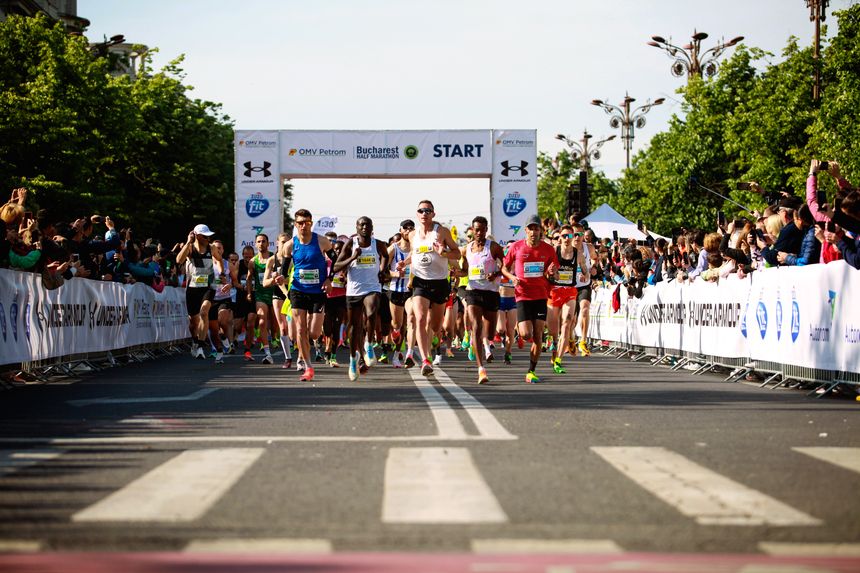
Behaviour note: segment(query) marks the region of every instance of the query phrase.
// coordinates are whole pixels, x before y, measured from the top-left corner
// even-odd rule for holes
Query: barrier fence
[[[183,343],[188,337],[188,321],[183,289],[167,287],[160,294],[148,286],[140,284],[129,285],[80,279],[69,280],[58,289],[48,290],[43,287],[40,275],[0,268],[0,366],[16,364],[38,376],[56,373],[69,374],[80,369],[94,369],[124,361],[134,361],[180,351]]]
[[[676,370],[692,363],[698,366],[696,374],[720,367],[732,369],[727,380],[737,380],[754,371],[766,375],[763,386],[776,382],[773,387],[810,383],[824,395],[840,384],[860,385],[860,308],[853,299],[853,295],[860,292],[860,272],[841,261],[824,265],[773,268],[758,271],[743,279],[733,276],[717,284],[699,280],[691,284],[661,283],[646,288],[641,299],[629,297],[624,286],[597,288],[592,299],[589,339],[611,342],[610,351],[636,360],[651,359],[656,364],[669,363]]]

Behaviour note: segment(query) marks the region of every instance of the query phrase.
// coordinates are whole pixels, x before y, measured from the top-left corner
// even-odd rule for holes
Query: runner
[[[585,241],[584,235],[585,229],[581,224],[577,224],[572,226],[574,231],[574,247],[583,254],[585,266],[580,266],[577,270],[577,292],[575,317],[578,317],[577,322],[580,333],[580,337],[577,346],[581,354],[585,357],[590,356],[591,353],[587,343],[587,335],[590,322],[590,306],[592,290],[592,275],[596,274],[596,268],[593,263],[597,253],[594,247]]]
[[[392,316],[392,330],[391,337],[394,348],[394,355],[392,363],[395,368],[400,368],[406,359],[411,361],[415,332],[411,327],[414,320],[414,313],[412,313],[411,292],[409,285],[411,277],[410,267],[406,266],[402,271],[397,271],[397,265],[409,256],[410,246],[408,236],[415,228],[414,221],[406,219],[400,223],[400,232],[395,236],[398,240],[390,245],[388,249],[391,279],[389,284],[390,298],[390,308]],[[407,327],[407,347],[406,358],[403,357],[404,336],[402,330],[405,323]]]
[[[253,266],[254,248],[247,244],[242,250],[242,257],[239,262],[238,273],[240,285],[236,292],[237,307],[234,314],[236,319],[236,330],[240,332],[244,329],[244,333],[240,335],[244,340],[245,351],[244,356],[245,361],[254,361],[251,350],[256,322],[256,302],[249,277]],[[237,344],[240,338],[237,337]]]
[[[550,335],[554,341],[552,349],[552,363],[554,372],[558,374],[564,374],[566,370],[562,366],[562,357],[569,346],[576,315],[576,305],[577,289],[574,285],[579,280],[576,276],[577,268],[585,265],[583,253],[574,247],[574,230],[570,225],[564,224],[560,230],[560,244],[556,249],[556,253],[559,263],[558,278],[551,280],[552,285],[548,307],[548,318],[547,322]]]
[[[499,287],[500,301],[497,324],[497,332],[504,334],[505,338],[504,343],[504,363],[509,366],[512,362],[512,347],[514,339],[517,320],[516,309],[515,289],[513,284],[508,277],[502,275]],[[506,255],[509,248],[509,244],[504,251]]]
[[[188,235],[187,241],[177,255],[177,265],[182,265],[187,262],[185,272],[187,279],[186,302],[189,319],[189,327],[192,339],[191,355],[199,359],[205,359],[206,329],[210,302],[204,300],[206,295],[213,280],[213,269],[212,256],[209,246],[210,237],[215,234],[204,224],[198,224]]]
[[[281,288],[286,288],[285,274],[291,261],[294,269],[289,290],[289,298],[291,305],[291,315],[296,328],[299,357],[306,365],[300,381],[311,381],[314,377],[314,363],[310,354],[311,345],[309,341],[319,338],[322,329],[323,317],[322,313],[326,302],[326,294],[331,288],[331,280],[328,274],[327,255],[332,249],[332,245],[328,238],[312,231],[313,222],[311,213],[305,209],[300,209],[293,215],[297,234],[283,245],[283,272],[274,278],[274,282]]]
[[[279,333],[279,343],[284,353],[283,369],[288,369],[292,366],[291,351],[291,341],[289,323],[286,312],[281,312],[287,300],[287,296],[281,288],[272,288],[272,302],[274,314]],[[274,256],[267,260],[263,286],[274,287],[278,284],[274,280],[276,276],[289,277],[289,267],[284,265],[284,245],[290,238],[286,232],[278,235]]]
[[[339,367],[336,357],[336,352],[341,340],[341,328],[346,318],[346,273],[342,271],[337,273],[331,273],[334,263],[333,259],[327,258],[327,266],[332,286],[327,296],[324,313],[323,332],[326,339],[325,356],[330,367]],[[338,239],[336,233],[327,233],[326,235],[333,244],[335,259],[339,256],[344,243]]]
[[[502,249],[496,242],[487,239],[488,223],[486,218],[477,215],[472,222],[472,231],[475,239],[462,248],[462,270],[468,278],[466,290],[466,319],[470,334],[469,358],[476,361],[478,368],[478,384],[490,382],[483,363],[491,358],[490,341],[494,336],[500,301],[498,279],[504,256]]]
[[[372,342],[381,295],[381,283],[387,278],[388,260],[387,244],[372,237],[373,225],[371,218],[362,217],[357,220],[356,227],[357,235],[344,244],[334,268],[335,274],[347,268],[347,319],[352,330],[349,336],[350,356],[348,376],[351,381],[358,379],[359,373],[362,343],[367,335],[368,339],[364,345],[365,363],[368,368],[376,363]]]
[[[540,381],[535,371],[542,349],[543,335],[547,314],[547,302],[550,284],[547,276],[554,276],[557,281],[558,262],[555,251],[552,247],[541,240],[541,219],[535,214],[526,222],[526,238],[515,242],[506,254],[502,271],[514,284],[517,304],[518,326],[520,337],[526,341],[531,341],[530,366],[525,378],[526,383],[536,383]]]
[[[417,205],[418,224],[415,230],[408,234],[412,250],[409,258],[399,263],[397,268],[404,268],[411,263],[413,294],[413,302],[417,326],[417,340],[422,362],[422,375],[429,376],[434,371],[430,361],[432,333],[437,332],[441,325],[445,310],[445,306],[450,290],[448,261],[457,261],[461,255],[459,249],[447,228],[434,222],[433,218],[435,211],[431,201],[423,200]]]
[[[223,258],[224,247],[220,240],[216,240],[211,242],[210,249],[212,254],[214,278],[205,298],[211,305],[208,314],[208,322],[210,338],[216,349],[215,364],[224,364],[223,355],[227,351],[225,342],[232,337],[233,309],[231,295],[234,285],[238,285],[238,264],[231,264]]]
[[[267,287],[263,284],[267,264],[272,255],[269,251],[269,240],[267,235],[261,233],[254,238],[258,253],[252,258],[249,270],[249,275],[254,283],[254,295],[256,303],[257,325],[259,332],[259,340],[265,355],[261,362],[268,364],[274,363],[269,346],[269,317],[273,302],[273,287]]]

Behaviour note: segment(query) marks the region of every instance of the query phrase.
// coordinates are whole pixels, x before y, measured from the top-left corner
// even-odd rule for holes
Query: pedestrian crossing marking
[[[261,448],[230,448],[222,449],[188,450],[178,455],[107,497],[73,516],[72,520],[78,522],[113,521],[155,522],[188,522],[199,518],[224,495],[259,458],[265,450]]]
[[[195,401],[219,390],[219,388],[208,387],[210,388],[203,388],[191,394],[183,396],[142,397],[136,398],[103,398],[89,399],[71,400],[66,403],[78,407],[106,404],[148,404],[153,403],[176,402]]]
[[[856,543],[799,543],[777,542],[760,542],[758,545],[761,551],[773,556],[786,556],[799,557],[803,556],[814,557],[860,557],[860,544]]]
[[[390,448],[385,469],[382,521],[386,523],[438,524],[457,523],[505,523],[508,518],[494,495],[476,467],[468,448]]]
[[[64,450],[0,450],[0,476],[10,475],[22,469],[36,465],[42,462],[56,458],[63,454]]]
[[[860,473],[860,448],[852,447],[794,447],[793,450],[857,473]]]
[[[218,539],[194,540],[187,545],[184,552],[191,553],[275,553],[328,554],[332,553],[332,546],[331,541],[323,539],[274,538],[247,539],[231,538],[233,539]]]
[[[472,553],[485,554],[580,554],[586,553],[590,554],[623,553],[623,549],[612,540],[564,539],[472,539],[471,544]]]
[[[0,540],[0,553],[10,553],[37,552],[41,550],[42,545],[41,541],[7,539],[5,540]]]
[[[820,525],[821,521],[759,492],[734,481],[695,463],[678,454],[660,447],[591,447],[593,451],[637,484],[702,525],[730,525],[745,526],[762,525],[785,526],[807,526]]]

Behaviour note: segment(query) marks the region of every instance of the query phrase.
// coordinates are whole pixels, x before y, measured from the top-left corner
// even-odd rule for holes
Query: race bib
[[[433,248],[427,245],[420,245],[415,248],[415,253],[421,254],[424,253],[429,253],[433,251]]]
[[[259,286],[262,287],[265,273],[265,271],[261,271],[257,273],[257,281]]]
[[[345,283],[344,278],[341,274],[338,274],[332,277],[332,286],[336,288],[341,288],[345,287]]]
[[[208,286],[209,282],[209,277],[205,275],[199,275],[194,277],[193,281],[196,286]]]
[[[319,269],[306,269],[304,270],[299,270],[298,275],[298,283],[305,285],[314,285],[319,284],[320,278]]]
[[[484,265],[477,265],[469,267],[469,279],[477,281],[485,279],[486,275],[484,271]]]
[[[356,264],[357,267],[372,267],[377,264],[375,255],[362,255],[357,259]]]
[[[535,278],[544,276],[544,261],[537,261],[535,262],[525,262],[523,266],[524,278]]]
[[[573,271],[559,271],[558,276],[557,283],[562,284],[573,284]]]

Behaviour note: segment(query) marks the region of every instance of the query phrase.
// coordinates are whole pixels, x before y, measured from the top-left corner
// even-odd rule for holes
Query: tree
[[[568,208],[567,201],[568,189],[575,183],[579,183],[579,162],[574,162],[568,152],[560,151],[554,158],[543,152],[538,155],[538,214],[542,217],[557,217],[565,220]],[[594,187],[589,196],[589,210],[593,211],[603,203],[608,203],[612,201],[618,190],[616,183],[610,179],[606,177],[604,173],[589,169],[588,182]]]

